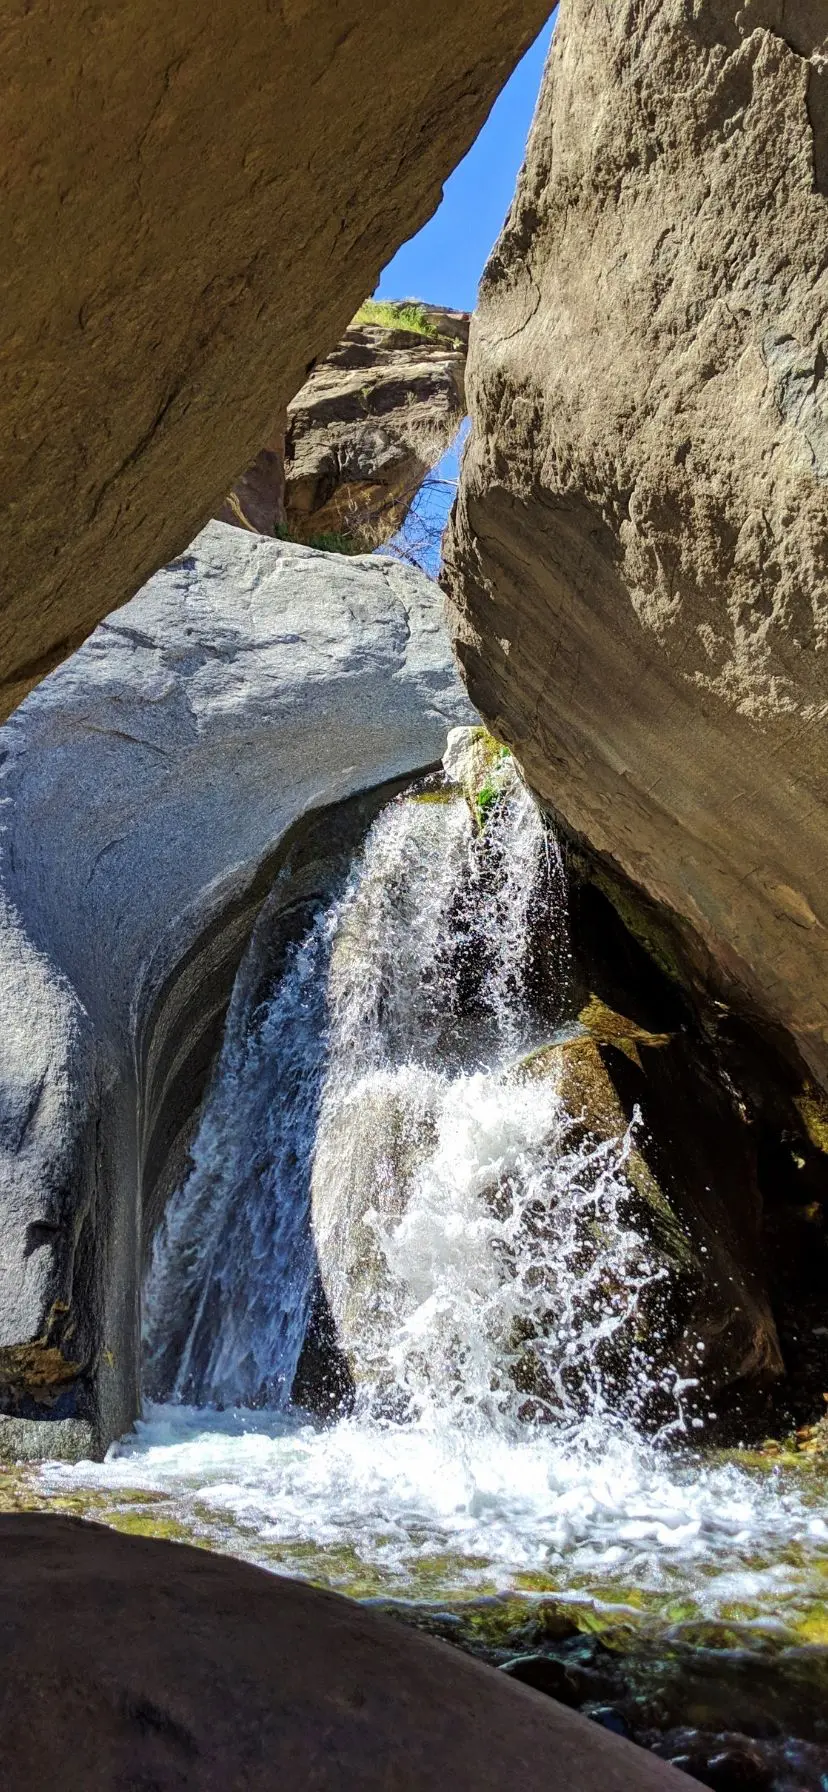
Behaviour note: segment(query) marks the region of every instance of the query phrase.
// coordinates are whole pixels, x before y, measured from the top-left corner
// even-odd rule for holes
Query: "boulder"
[[[195,1112],[221,1033],[233,980],[260,905],[303,828],[320,826],[332,841],[341,806],[439,761],[451,723],[473,719],[441,628],[439,590],[420,574],[391,560],[345,558],[246,534],[216,522],[30,697],[0,733],[0,1005],[0,1234],[0,1453],[85,1454],[101,1449],[131,1422],[138,1405],[138,1297],[144,1239],[183,1164]]]
[[[401,526],[424,480],[453,441],[465,411],[463,378],[469,331],[469,314],[417,303],[366,304],[335,349],[318,364],[287,411],[285,429],[259,455],[225,500],[217,516],[234,525],[325,547],[325,536],[336,537],[353,551],[370,550],[391,538]]]
[[[375,1610],[232,1559],[172,1543],[126,1536],[69,1518],[36,1515],[0,1518],[0,1585],[4,1690],[0,1734],[5,1777],[16,1792],[112,1792],[113,1787],[169,1787],[181,1792],[270,1792],[276,1785],[330,1792],[428,1792],[435,1786],[514,1792],[680,1792],[685,1782],[674,1768],[548,1697]]]
[[[389,539],[399,530],[424,479],[451,445],[465,412],[464,371],[469,325],[468,314],[422,306],[425,321],[435,320],[429,334],[357,322],[346,331],[342,344],[316,368],[287,412],[285,519],[292,537],[305,540],[330,531],[369,549]]]
[[[466,373],[472,431],[446,557],[456,643],[473,700],[496,735],[514,747],[532,787],[621,882],[626,876],[674,926],[688,975],[773,1033],[819,1085],[828,1085],[828,790],[826,572],[828,565],[828,99],[826,9],[815,0],[702,0],[691,7],[669,0],[608,8],[597,0],[564,0],[516,200],[484,276]]]
[[[644,1346],[651,1390],[640,1415],[649,1422],[661,1415],[663,1377],[675,1374],[695,1385],[688,1405],[707,1419],[709,1406],[736,1388],[754,1400],[783,1376],[784,1368],[763,1258],[762,1208],[751,1139],[716,1080],[706,1079],[699,1057],[688,1052],[686,1037],[651,1032],[592,996],[567,1036],[532,1053],[517,1070],[518,1081],[544,1079],[570,1119],[561,1146],[567,1152],[584,1143],[597,1148],[596,1171],[601,1174],[601,1146],[626,1139],[621,1170],[631,1192],[626,1217],[642,1240],[651,1275],[642,1286],[634,1334],[623,1328],[606,1353],[606,1367],[623,1381],[629,1374],[625,1355]],[[602,1244],[587,1211],[582,1246],[584,1275]],[[727,1422],[712,1428],[721,1435],[730,1433]]]
[[[395,249],[428,219],[441,197],[441,183],[469,148],[503,82],[548,15],[550,0],[474,0],[458,9],[427,0],[414,11],[399,0],[290,0],[251,11],[236,0],[135,1],[117,9],[17,6],[3,26],[2,140],[9,145],[2,188],[4,371],[0,397],[2,456],[0,718],[108,612],[186,545],[272,434],[283,405],[298,391],[315,360],[332,348]]]

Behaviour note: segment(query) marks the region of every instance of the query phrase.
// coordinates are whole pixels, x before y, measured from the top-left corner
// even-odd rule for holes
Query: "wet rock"
[[[599,1706],[589,1710],[588,1714],[591,1720],[598,1723],[604,1728],[615,1734],[619,1735],[628,1739],[632,1739],[632,1733],[629,1725],[623,1715],[612,1706]]]
[[[443,759],[443,767],[448,781],[462,790],[477,826],[483,828],[490,807],[502,792],[508,780],[516,776],[516,768],[509,752],[483,727],[451,729]]]
[[[705,1737],[688,1731],[680,1737],[666,1738],[655,1745],[655,1751],[680,1770],[715,1792],[770,1792],[776,1781],[777,1769],[784,1771],[784,1749],[772,1751],[766,1756],[742,1737]],[[775,1765],[774,1753],[780,1756]]]
[[[773,1769],[754,1752],[745,1747],[728,1747],[711,1756],[707,1763],[704,1782],[716,1792],[764,1792],[769,1792],[774,1780]]]
[[[660,1263],[664,1279],[644,1287],[634,1338],[621,1331],[613,1351],[624,1353],[645,1338],[650,1370],[671,1365],[698,1381],[697,1405],[706,1413],[710,1398],[729,1386],[773,1383],[783,1370],[775,1323],[759,1254],[761,1208],[749,1143],[715,1085],[688,1071],[684,1039],[647,1030],[592,996],[581,1009],[569,1037],[533,1052],[517,1070],[517,1079],[546,1079],[572,1122],[561,1148],[587,1138],[598,1147],[627,1138],[620,1168],[631,1189],[629,1219],[647,1241],[651,1269]],[[694,1156],[677,1135],[674,1102],[688,1110],[697,1141]],[[732,1220],[738,1192],[750,1217],[747,1225],[739,1230]],[[584,1263],[600,1241],[584,1233]]]
[[[613,1689],[612,1684],[606,1677],[577,1663],[565,1663],[546,1655],[521,1656],[502,1665],[502,1672],[517,1680],[542,1692],[573,1709],[578,1709],[589,1700],[597,1700]]]
[[[641,13],[588,0],[568,0],[561,15],[515,201],[484,275],[466,371],[472,429],[445,558],[458,650],[472,697],[490,728],[514,749],[532,787],[611,873],[623,872],[668,924],[686,979],[711,985],[719,998],[777,1034],[819,1085],[828,1083],[828,740],[824,726],[827,637],[823,601],[828,543],[828,471],[826,298],[828,98],[825,9],[809,0],[783,8],[776,0],[710,0],[685,8],[650,0]]]
[[[439,203],[445,178],[471,145],[505,79],[548,16],[549,0],[477,0],[450,10],[436,0],[369,7],[351,0],[295,0],[251,14],[234,0],[214,9],[190,0],[169,9],[138,0],[102,21],[95,9],[20,9],[4,46],[3,140],[14,145],[2,188],[2,241],[15,247],[3,305],[9,374],[0,406],[4,452],[0,528],[3,604],[0,626],[0,717],[160,566],[183,549],[272,434],[283,407],[303,385],[314,361],[332,349],[394,250],[423,224]]]

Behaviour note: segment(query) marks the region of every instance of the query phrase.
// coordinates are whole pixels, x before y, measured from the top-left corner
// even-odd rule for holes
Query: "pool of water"
[[[449,1430],[354,1417],[326,1425],[301,1415],[157,1406],[100,1462],[7,1471],[0,1494],[5,1509],[50,1509],[226,1553],[384,1607],[404,1619],[518,1674],[678,1762],[713,1787],[764,1786],[774,1792],[820,1792],[828,1786],[828,1465],[820,1456],[664,1451],[607,1424],[568,1441],[543,1426],[510,1437],[456,1424]]]

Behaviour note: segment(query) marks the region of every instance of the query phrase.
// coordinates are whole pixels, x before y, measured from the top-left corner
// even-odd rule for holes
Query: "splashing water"
[[[182,1533],[358,1594],[448,1600],[553,1587],[559,1600],[614,1604],[629,1625],[645,1608],[711,1620],[754,1610],[768,1636],[780,1601],[809,1623],[828,1552],[828,1509],[821,1484],[763,1465],[671,1453],[638,1430],[655,1388],[670,1411],[664,1430],[682,1432],[682,1384],[650,1352],[669,1272],[640,1217],[627,1171],[633,1138],[596,1142],[564,1107],[552,1072],[538,1073],[536,1048],[560,1037],[567,964],[565,888],[559,853],[515,772],[510,767],[482,831],[461,795],[397,799],[376,820],[343,888],[287,951],[279,983],[257,1007],[233,999],[221,1060],[205,1105],[190,1172],[157,1238],[146,1294],[147,1387],[159,1398],[104,1464],[45,1470],[50,1496],[155,1501]],[[289,1401],[320,1288],[354,1391],[350,1409],[327,1425]]]
[[[203,1404],[288,1405],[318,1277],[363,1411],[441,1425],[489,1426],[534,1415],[568,1425],[609,1421],[603,1378],[624,1331],[633,1332],[642,1295],[665,1275],[629,1217],[633,1198],[623,1173],[629,1138],[608,1144],[577,1137],[549,1076],[527,1074],[521,1061],[551,1023],[533,983],[533,944],[541,911],[547,938],[565,928],[548,837],[529,795],[512,771],[484,831],[477,831],[465,801],[398,800],[379,817],[346,886],[292,950],[277,988],[250,1023],[243,1008],[233,1017],[194,1153],[194,1169],[170,1210],[155,1250],[145,1305],[149,1387]],[[624,1390],[628,1409],[650,1382],[641,1353],[629,1348]],[[164,1387],[174,1339],[177,1357],[174,1378]]]

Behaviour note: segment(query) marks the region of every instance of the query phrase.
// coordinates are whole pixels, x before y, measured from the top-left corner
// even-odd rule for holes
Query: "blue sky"
[[[397,254],[383,273],[375,296],[383,298],[415,297],[425,301],[470,310],[474,309],[479,278],[504,221],[514,193],[554,23],[553,15],[508,82],[471,150],[446,183],[443,200],[433,218]]]
[[[433,218],[399,250],[383,274],[374,296],[389,299],[413,298],[466,310],[474,309],[480,276],[507,214],[514,193],[556,15],[557,8],[500,95],[471,150],[446,183],[443,200]],[[439,571],[439,553],[436,543],[447,517],[458,472],[458,447],[453,448],[435,470],[435,478],[443,482],[423,491],[418,504],[419,525],[412,516],[402,539],[432,577]],[[432,543],[423,546],[423,520]]]

